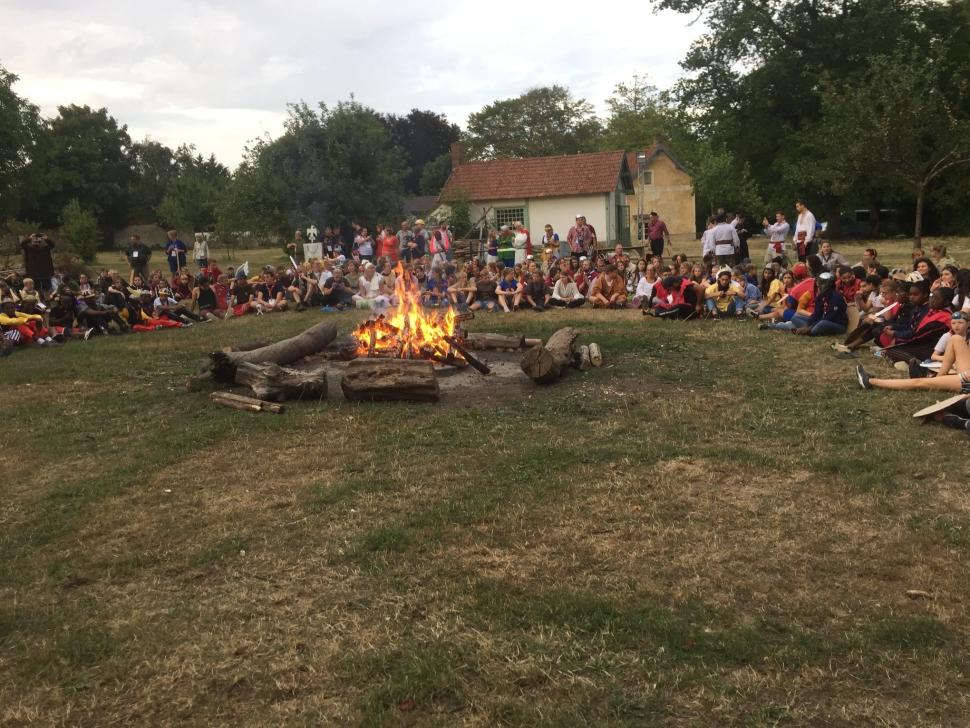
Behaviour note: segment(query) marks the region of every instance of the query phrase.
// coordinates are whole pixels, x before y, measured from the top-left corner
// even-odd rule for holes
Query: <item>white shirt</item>
[[[571,300],[582,299],[583,295],[579,291],[574,281],[569,281],[565,283],[560,279],[556,283],[553,289],[552,297],[558,300]]]
[[[369,280],[362,273],[359,283],[361,294],[364,298],[376,298],[380,293],[382,278],[380,274],[375,272],[374,276]]]
[[[195,241],[193,250],[195,260],[203,259],[207,259],[209,256],[208,242],[204,238]]]
[[[771,244],[779,242],[784,243],[790,230],[790,224],[786,221],[769,224],[765,229],[765,231],[769,236]]]
[[[728,222],[717,224],[711,231],[715,247],[715,255],[733,255],[740,244],[740,240],[735,227]]]
[[[706,256],[713,253],[715,248],[713,234],[713,229],[708,229],[703,232],[701,239],[702,251],[702,257]]]
[[[639,280],[639,282],[636,289],[635,296],[645,298],[652,300],[653,296],[653,292],[655,287],[659,281],[659,278],[651,282],[644,277]]]
[[[799,216],[796,225],[795,234],[796,242],[800,232],[806,232],[804,243],[807,244],[813,240],[816,227],[816,219],[812,212],[806,208]]]

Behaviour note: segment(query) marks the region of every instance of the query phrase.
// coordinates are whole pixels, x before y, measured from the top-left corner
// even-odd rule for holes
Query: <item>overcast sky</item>
[[[405,113],[413,107],[434,110],[463,126],[469,113],[496,99],[515,96],[532,86],[560,83],[602,108],[615,83],[631,79],[635,72],[646,73],[659,88],[670,86],[680,74],[678,62],[702,28],[673,13],[654,14],[647,3],[627,3],[615,6],[572,0],[544,3],[501,0],[485,3],[460,3],[453,0],[414,0],[409,3],[289,0],[283,4],[261,0],[237,0],[231,3],[173,0],[163,3],[126,3],[115,0],[0,0],[0,64],[21,78],[15,90],[53,117],[57,105],[73,103],[107,107],[136,140],[147,136],[174,147],[185,141],[235,167],[248,140],[263,134],[279,135],[287,101],[336,102],[350,95],[381,112]]]

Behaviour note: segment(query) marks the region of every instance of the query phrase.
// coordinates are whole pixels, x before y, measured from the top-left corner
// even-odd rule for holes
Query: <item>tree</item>
[[[440,192],[448,178],[452,170],[451,154],[447,152],[437,158],[426,164],[422,171],[419,190],[421,195],[436,195]]]
[[[410,194],[417,194],[421,189],[421,183],[426,167],[449,153],[450,146],[460,138],[460,130],[458,126],[449,122],[445,116],[429,111],[412,109],[407,116],[386,115],[381,117],[393,142],[403,150],[407,172],[404,179],[404,191]]]
[[[259,139],[246,149],[243,160],[231,178],[218,209],[217,224],[217,237],[228,244],[248,235],[273,240],[287,235],[290,228],[286,213],[287,190],[283,180],[275,174],[267,158],[270,140]]]
[[[26,166],[39,130],[39,117],[37,107],[20,97],[12,88],[19,78],[0,65],[0,220],[15,216],[19,211],[19,203],[21,176]]]
[[[499,100],[470,115],[465,140],[466,149],[471,158],[484,159],[569,154],[596,149],[601,126],[591,104],[584,99],[575,99],[566,87],[555,85],[532,89],[515,98]]]
[[[121,126],[105,109],[93,110],[87,106],[58,106],[58,116],[43,126],[26,173],[27,183],[25,209],[26,214],[51,226],[56,223],[60,213],[71,200],[77,199],[82,208],[93,212],[103,227],[123,227],[127,222],[127,197],[133,174],[129,155],[131,143],[126,126]]]
[[[601,138],[600,147],[605,150],[619,149],[630,150],[644,149],[650,146],[655,139],[664,139],[670,136],[669,129],[670,121],[665,114],[661,99],[655,87],[650,84],[647,77],[635,74],[630,84],[620,83],[615,86],[613,94],[606,103],[610,113]]]
[[[156,222],[159,218],[158,208],[170,183],[178,174],[178,169],[173,151],[164,144],[148,139],[132,144],[130,157],[133,169],[133,175],[129,191],[128,214],[129,221]]]
[[[946,78],[940,58],[905,50],[871,59],[869,68],[852,78],[826,81],[822,97],[823,122],[819,126],[817,141],[820,165],[844,184],[875,175],[882,175],[905,184],[915,196],[915,246],[921,245],[924,204],[929,187],[948,171],[970,163],[970,115],[966,114],[968,90],[965,79],[970,62],[958,79]]]
[[[101,237],[98,227],[97,219],[91,211],[83,208],[77,198],[73,198],[63,209],[60,216],[61,227],[60,232],[71,248],[84,262],[89,263],[95,260]]]
[[[216,225],[219,207],[229,181],[229,170],[212,156],[206,159],[195,152],[195,147],[183,145],[174,153],[174,163],[176,174],[167,184],[164,196],[158,206],[158,217],[164,226],[190,229],[195,232],[213,230]]]

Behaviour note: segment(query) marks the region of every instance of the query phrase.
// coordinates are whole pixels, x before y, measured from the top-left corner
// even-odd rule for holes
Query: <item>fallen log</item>
[[[523,372],[537,383],[546,384],[554,382],[573,362],[573,344],[579,332],[571,327],[565,327],[556,331],[544,345],[539,345],[527,351],[523,357],[520,365]]]
[[[573,351],[573,366],[581,371],[585,371],[592,367],[592,363],[590,357],[590,346],[583,345]]]
[[[485,333],[473,332],[468,334],[461,342],[465,347],[471,350],[498,350],[507,349],[516,350],[525,348],[525,338],[522,336],[515,336],[493,333]]]
[[[256,412],[261,412],[265,411],[275,413],[280,413],[284,411],[284,407],[281,405],[235,394],[227,392],[214,392],[210,394],[210,399],[214,404],[243,411]]]
[[[439,400],[439,387],[432,363],[424,360],[378,359],[358,358],[348,363],[341,384],[341,389],[347,399],[357,401],[399,401],[432,402]]]
[[[531,348],[537,346],[542,345],[542,339],[536,338],[526,338],[524,341],[524,348]]]
[[[600,367],[603,363],[603,358],[601,350],[597,343],[592,343],[588,346],[590,361],[594,367]]]
[[[250,387],[257,398],[274,402],[282,402],[288,400],[313,399],[325,399],[327,394],[327,375],[324,366],[305,371],[282,367],[272,363],[260,364],[242,362],[236,367],[235,382]]]
[[[251,351],[257,349],[265,347],[269,345],[268,342],[256,341],[254,342],[246,342],[241,344],[224,347],[222,351],[226,353]]]
[[[261,348],[243,352],[215,352],[210,354],[211,366],[211,377],[217,381],[231,383],[235,381],[236,370],[241,363],[273,363],[279,365],[289,364],[320,351],[329,345],[337,336],[336,327],[326,322],[321,322],[298,335]]]

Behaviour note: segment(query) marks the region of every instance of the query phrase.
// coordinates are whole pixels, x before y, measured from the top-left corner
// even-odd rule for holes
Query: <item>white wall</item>
[[[531,225],[530,230],[534,240],[540,240],[545,223],[551,224],[556,232],[564,239],[569,230],[575,223],[575,215],[580,214],[585,215],[588,221],[595,229],[599,238],[604,240],[608,233],[607,218],[607,193],[584,196],[529,199],[529,217]]]

